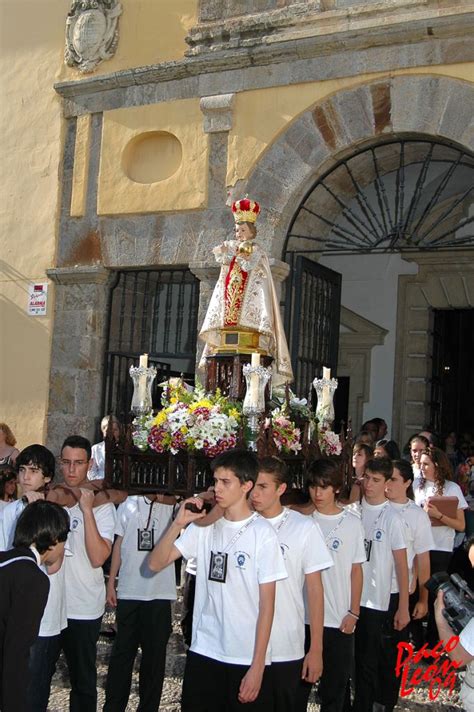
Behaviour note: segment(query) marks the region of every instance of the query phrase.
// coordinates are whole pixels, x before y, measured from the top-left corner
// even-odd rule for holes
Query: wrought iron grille
[[[453,144],[421,138],[390,139],[357,151],[349,157],[341,160],[321,177],[306,194],[289,228],[283,258],[289,253],[310,254],[366,253],[426,250],[474,249],[474,154]]]
[[[294,371],[294,391],[301,396],[308,394],[313,379],[321,371],[323,366],[330,366],[334,373],[337,367],[341,294],[341,274],[306,258],[292,254],[290,262],[291,268],[291,279],[287,288],[286,314],[287,318],[286,331],[290,334],[291,358]]]
[[[199,282],[186,267],[169,269],[147,269],[119,271],[111,288],[108,318],[107,338],[104,368],[103,412],[116,414],[122,422],[128,422],[131,399],[133,390],[129,372],[130,364],[138,365],[139,354],[148,353],[150,365],[154,365],[158,372],[153,391],[154,405],[158,405],[160,394],[159,383],[170,376],[184,374],[185,380],[194,381],[199,295]]]

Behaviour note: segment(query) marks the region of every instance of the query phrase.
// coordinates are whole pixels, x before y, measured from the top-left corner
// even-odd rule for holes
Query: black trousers
[[[61,634],[44,637],[38,637],[30,648],[29,667],[29,672],[30,676],[27,695],[28,695],[29,712],[46,712],[50,694],[51,682],[61,650]]]
[[[300,659],[295,661],[277,662],[272,663],[270,667],[273,701],[273,712],[297,712],[298,706],[298,691],[301,678],[302,668],[304,659]]]
[[[99,636],[102,617],[94,620],[88,620],[68,619],[68,626],[61,634],[61,641],[68,667],[71,686],[70,701],[70,712],[96,712],[97,704],[97,686],[96,647]]]
[[[355,695],[353,705],[353,712],[372,712],[377,690],[377,682],[378,666],[380,657],[383,626],[387,616],[387,611],[382,611],[361,607],[359,620],[356,627],[355,636]]]
[[[233,712],[234,710],[254,712],[268,712],[272,710],[272,692],[270,670],[270,666],[266,666],[259,695],[254,702],[243,704],[238,701],[238,693],[242,679],[249,669],[249,665],[236,665],[220,662],[204,656],[188,651],[183,683],[181,708],[182,712]]]
[[[354,655],[354,634],[348,635],[335,628],[325,627],[323,631],[323,672],[318,689],[318,695],[320,699],[320,712],[341,712],[344,707],[346,689],[352,670]],[[312,685],[300,679],[298,687],[298,712],[305,712],[312,687]],[[310,625],[305,625],[305,652],[308,652],[310,645]]]
[[[159,708],[165,672],[166,648],[171,632],[171,604],[169,600],[138,601],[134,600],[118,600],[116,614],[117,632],[110,658],[106,686],[104,712],[125,712],[129,698],[134,661],[140,645],[142,654],[139,674],[139,696],[140,700],[138,708],[139,712],[157,712]]]
[[[399,600],[399,594],[391,594],[389,609],[382,630],[382,642],[378,669],[376,701],[386,707],[386,712],[396,706],[398,700],[401,678],[396,675],[396,666],[398,654],[398,643],[402,641],[407,641],[409,637],[409,626],[405,627],[402,631],[395,630],[393,626],[395,614],[398,608]]]

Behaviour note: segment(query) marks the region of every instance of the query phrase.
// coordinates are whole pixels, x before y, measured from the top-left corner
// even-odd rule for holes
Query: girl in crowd
[[[16,439],[13,434],[10,428],[6,423],[0,422],[0,465],[14,464],[19,452],[15,447],[16,443]]]
[[[434,542],[434,548],[430,553],[431,574],[448,570],[453,550],[456,531],[461,532],[465,531],[465,519],[464,510],[469,507],[460,488],[455,482],[451,481],[452,473],[449,461],[445,453],[438,448],[432,448],[422,451],[420,458],[420,466],[421,476],[414,481],[413,489],[416,503],[426,511],[432,522],[432,531]],[[458,503],[455,516],[448,516],[441,511],[432,500],[433,497],[457,497]],[[434,598],[429,594],[428,642],[434,646],[438,640],[436,626],[434,619]]]
[[[354,478],[347,504],[351,504],[354,502],[360,502],[363,494],[363,480],[365,472],[365,466],[367,462],[373,455],[373,450],[371,446],[362,442],[356,442],[353,447],[352,465],[354,469]]]
[[[420,464],[420,460],[422,452],[429,449],[429,441],[424,436],[420,435],[414,435],[409,442],[409,449],[412,467],[414,478],[421,477]]]
[[[385,457],[392,460],[400,460],[400,451],[398,446],[396,442],[392,440],[382,439],[376,442],[374,449],[374,457]]]
[[[0,473],[0,507],[16,499],[17,477],[16,471],[11,466],[1,468]]]

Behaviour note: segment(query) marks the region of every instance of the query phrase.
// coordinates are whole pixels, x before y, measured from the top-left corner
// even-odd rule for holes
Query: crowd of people
[[[171,624],[172,603],[177,597],[175,561],[186,561],[186,620],[188,649],[182,689],[182,711],[247,709],[304,712],[315,682],[322,712],[391,712],[397,704],[400,681],[396,674],[397,643],[409,640],[418,648],[438,643],[442,603],[425,586],[433,572],[459,572],[472,587],[472,503],[474,495],[474,451],[460,452],[451,433],[443,451],[432,432],[415,433],[403,449],[387,437],[386,422],[376,418],[365,423],[353,446],[353,483],[347,491],[337,459],[321,458],[308,466],[304,503],[293,504],[292,475],[278,457],[258,459],[247,450],[228,450],[212,460],[213,491],[178,502],[171,495],[123,495],[119,504],[99,487],[105,461],[104,442],[94,446],[80,434],[65,438],[58,458],[61,484],[54,485],[57,458],[43,445],[31,445],[18,452],[10,428],[0,423],[0,454],[5,458],[0,471],[0,650],[2,665],[0,708],[3,712],[46,711],[55,667],[62,649],[69,669],[71,711],[97,710],[96,649],[106,602],[116,610],[116,629],[106,682],[104,710],[114,712],[127,709],[135,658],[140,647],[139,695],[141,712],[159,710]],[[469,664],[474,654],[473,637],[466,634],[460,643],[461,659]],[[102,432],[118,437],[120,424],[110,416],[101,421]],[[102,568],[107,560],[110,566],[107,578]]]

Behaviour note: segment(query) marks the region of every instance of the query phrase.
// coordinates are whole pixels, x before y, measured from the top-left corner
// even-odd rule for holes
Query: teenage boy
[[[85,488],[91,457],[91,446],[88,440],[80,436],[70,436],[65,440],[61,449],[60,466],[66,485],[80,490],[79,502],[68,509],[71,525],[68,546],[72,555],[65,558],[65,577],[68,627],[62,633],[62,643],[68,666],[71,686],[70,701],[70,712],[96,712],[97,702],[97,692],[96,647],[105,606],[105,584],[102,566],[111,553],[115,524],[115,507],[109,503],[93,508],[94,498],[93,490]]]
[[[140,709],[149,712],[157,712],[159,708],[165,671],[166,647],[171,631],[171,601],[176,599],[176,585],[175,568],[172,564],[157,574],[148,569],[148,555],[172,522],[173,507],[159,502],[159,495],[145,496],[130,496],[118,508],[115,540],[107,588],[107,602],[116,608],[117,634],[115,638],[108,669],[104,712],[126,712],[130,690],[133,666],[139,645],[142,652],[139,676]],[[118,588],[115,592],[115,581],[118,574]]]
[[[30,648],[28,700],[31,712],[46,712],[48,703],[52,678],[61,647],[61,631],[67,627],[65,584],[65,566],[50,566],[44,569],[49,576],[50,585],[48,598],[39,629],[39,635]],[[34,444],[23,449],[17,459],[16,464],[22,497],[6,507],[0,533],[0,549],[8,549],[12,546],[18,519],[28,503],[45,499],[45,490],[55,475],[55,458],[52,452],[42,445]]]
[[[322,638],[324,601],[321,572],[334,565],[319,529],[310,518],[282,506],[280,499],[291,482],[285,464],[275,456],[260,459],[257,481],[251,495],[251,501],[255,510],[271,524],[277,535],[289,577],[277,583],[274,616],[270,642],[272,664],[270,668],[275,712],[293,712],[296,708],[300,679],[304,680],[310,685],[320,678],[323,667],[323,643]],[[306,587],[311,635],[311,644],[305,656],[305,608],[302,587]]]
[[[336,500],[343,486],[342,472],[338,464],[328,458],[321,458],[310,465],[306,484],[311,501],[315,508],[312,518],[320,527],[326,544],[332,555],[334,566],[322,572],[324,592],[323,671],[318,690],[321,703],[321,712],[339,712],[344,708],[345,694],[352,670],[354,657],[354,633],[360,614],[360,602],[363,582],[362,565],[366,560],[364,544],[364,534],[359,517],[349,510],[339,507]],[[300,685],[298,710],[305,711],[312,686],[303,681]],[[307,626],[307,641],[312,640],[312,632]]]
[[[361,518],[364,531],[367,562],[363,564],[363,586],[361,600],[360,616],[355,633],[355,697],[353,707],[354,712],[372,712],[373,704],[375,700],[382,631],[389,607],[393,569],[395,568],[399,594],[398,605],[393,620],[395,630],[401,630],[409,623],[407,547],[403,523],[399,515],[391,506],[385,495],[385,488],[392,475],[393,467],[391,461],[385,458],[375,458],[368,461],[364,478],[364,495],[360,507]]]
[[[182,712],[201,712],[220,709],[235,710],[239,709],[268,711],[272,707],[268,644],[273,620],[275,593],[275,582],[287,576],[278,540],[272,526],[249,507],[248,497],[257,478],[257,460],[252,453],[242,450],[229,450],[212,461],[216,502],[224,511],[224,516],[208,527],[196,527],[192,522],[206,516],[202,513],[194,513],[187,508],[188,503],[202,507],[202,498],[191,498],[183,503],[174,522],[150,555],[149,567],[158,572],[181,556],[187,559],[194,558],[196,567],[196,590],[194,606],[192,642],[187,657],[183,683]],[[180,531],[191,524],[180,537]]]
[[[37,637],[41,618],[47,602],[50,578],[39,567],[61,567],[65,543],[69,529],[69,519],[63,509],[57,505],[42,501],[36,501],[25,508],[18,518],[12,549],[0,555],[0,709],[4,712],[29,712],[32,708],[28,701],[30,648]]]

